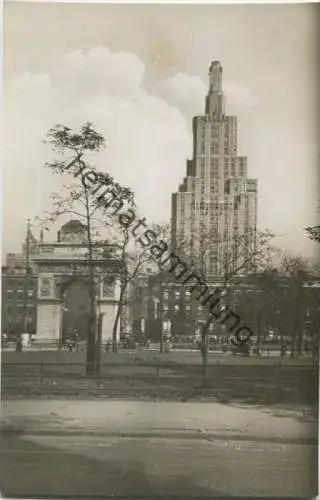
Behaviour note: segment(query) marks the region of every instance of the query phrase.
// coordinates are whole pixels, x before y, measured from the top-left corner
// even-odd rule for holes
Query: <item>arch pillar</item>
[[[102,322],[101,329],[102,327],[101,342],[104,343],[112,341],[113,335],[113,327],[117,312],[119,296],[120,296],[120,288],[118,280],[111,276],[110,276],[103,279],[100,285],[100,298],[98,302],[98,314],[102,314]],[[120,319],[118,323],[117,334],[117,340],[119,343],[120,337]]]
[[[42,341],[60,341],[60,318],[62,314],[62,307],[60,302],[56,300],[51,301],[41,301],[37,306],[37,340],[41,342]]]
[[[59,341],[60,337],[60,318],[62,306],[61,305],[61,300],[57,299],[55,295],[55,290],[54,275],[51,273],[41,273],[38,278],[38,288],[37,311],[37,341]]]

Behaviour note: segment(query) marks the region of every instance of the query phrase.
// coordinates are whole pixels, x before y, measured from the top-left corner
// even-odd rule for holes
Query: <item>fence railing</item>
[[[173,397],[177,394],[188,394],[192,391],[197,397],[202,381],[202,366],[198,364],[187,365],[183,364],[139,362],[139,364],[124,362],[110,363],[101,363],[99,376],[85,377],[85,363],[52,363],[41,360],[37,362],[6,362],[2,363],[2,391],[4,396],[12,394],[44,394],[67,395],[83,394],[86,392],[107,397],[146,395]],[[266,366],[252,365],[233,365],[213,364],[208,366],[208,383],[205,394],[216,396],[243,398],[252,398],[256,401],[268,399],[273,400],[291,399],[316,402],[318,393],[318,369],[311,366],[301,365],[284,365],[280,362],[275,362]]]
[[[62,344],[61,341],[54,339],[49,339],[45,341],[40,341],[36,340],[31,342],[27,345],[22,346],[24,350],[39,350],[64,350],[83,351],[86,347],[86,342],[82,341]],[[160,344],[151,342],[149,346],[137,345],[136,347],[123,345],[125,344],[120,341],[117,346],[123,351],[132,350],[142,350],[146,349],[153,350],[160,350]],[[177,352],[181,350],[195,351],[199,351],[199,346],[194,343],[174,343],[169,345],[169,350]],[[265,355],[271,355],[277,352],[280,357],[281,346],[280,344],[262,343],[259,348],[260,352]],[[208,347],[209,352],[221,352],[229,350],[233,347],[231,343],[217,342],[211,342]],[[1,342],[1,347],[2,351],[10,351],[15,350],[16,346],[15,341],[9,341],[5,342]],[[100,345],[101,352],[111,350],[111,341],[102,341]],[[293,350],[305,355],[312,356],[312,348],[307,349],[303,348]],[[249,347],[252,354],[255,349],[254,345]],[[287,349],[287,353],[292,350],[288,344]]]

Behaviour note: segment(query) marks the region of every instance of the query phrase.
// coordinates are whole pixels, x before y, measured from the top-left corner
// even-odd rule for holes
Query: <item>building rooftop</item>
[[[66,231],[71,232],[69,231],[76,232],[81,231],[81,232],[85,230],[86,226],[83,224],[78,220],[71,220],[69,221],[61,227],[61,229],[64,233]]]

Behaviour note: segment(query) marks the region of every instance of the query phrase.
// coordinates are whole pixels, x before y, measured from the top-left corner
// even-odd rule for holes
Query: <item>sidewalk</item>
[[[318,440],[317,420],[303,421],[303,412],[282,412],[278,414],[268,410],[245,407],[234,407],[217,403],[136,402],[116,401],[49,401],[13,400],[2,403],[1,414],[1,422],[2,432],[12,432],[32,434],[68,435],[85,434],[126,437],[178,437],[222,439],[241,439],[282,442],[297,442]]]

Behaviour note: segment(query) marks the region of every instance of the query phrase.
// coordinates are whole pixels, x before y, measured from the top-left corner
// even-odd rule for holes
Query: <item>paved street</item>
[[[307,497],[316,495],[317,461],[317,420],[302,408],[295,410],[256,408],[215,403],[179,403],[112,401],[11,400],[2,402],[1,477],[2,493],[10,497],[22,495],[36,498],[42,495],[144,495],[219,496],[294,496]]]
[[[13,428],[30,434],[77,433],[89,432],[101,435],[109,434],[132,436],[139,435],[156,435],[190,433],[197,436],[201,433],[217,437],[224,435],[249,439],[256,439],[282,442],[287,441],[293,442],[317,439],[318,432],[316,415],[311,415],[302,408],[295,410],[286,410],[230,405],[217,403],[113,401],[41,400],[2,400],[1,411],[2,429]]]
[[[43,495],[103,495],[107,496],[118,495],[142,496],[159,495],[237,496],[290,496],[311,497],[317,493],[316,476],[316,446],[277,444],[230,440],[199,440],[155,438],[81,437],[26,436],[22,437],[7,436],[1,439],[1,478],[2,494],[11,497],[18,496],[38,498]]]

